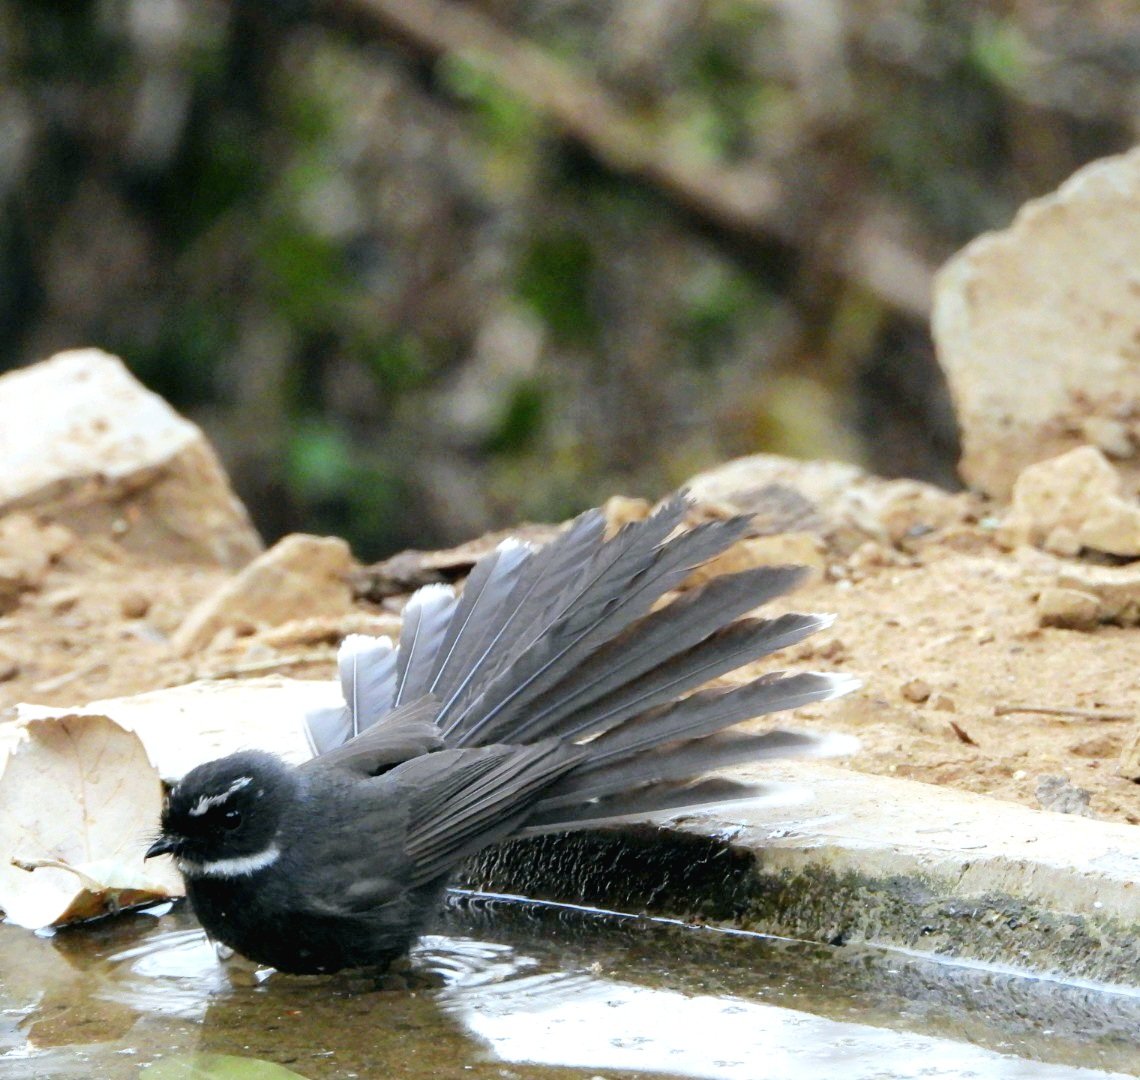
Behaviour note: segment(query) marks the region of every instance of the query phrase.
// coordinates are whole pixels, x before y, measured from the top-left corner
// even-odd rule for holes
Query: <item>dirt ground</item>
[[[795,724],[856,733],[863,747],[848,763],[855,769],[962,788],[1034,806],[1081,811],[1088,792],[1088,814],[1140,825],[1140,786],[1118,773],[1122,750],[1136,736],[1140,706],[1140,628],[1100,626],[1090,632],[1040,627],[1032,601],[1043,580],[1030,559],[998,548],[986,528],[958,526],[922,537],[907,552],[867,543],[852,555],[832,559],[820,581],[798,592],[787,607],[836,612],[836,624],[765,668],[782,666],[851,672],[864,679],[863,689],[841,700],[797,711]],[[234,638],[191,657],[176,657],[167,639],[193,604],[227,579],[223,570],[181,565],[153,565],[105,540],[71,539],[35,586],[24,592],[0,619],[0,711],[21,701],[67,706],[208,678],[279,672],[303,678],[332,677],[335,634],[310,636],[274,646],[259,634]],[[360,600],[360,612],[380,612],[379,606]]]

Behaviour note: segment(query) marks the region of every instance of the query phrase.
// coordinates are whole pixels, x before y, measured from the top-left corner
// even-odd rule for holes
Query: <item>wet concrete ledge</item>
[[[1041,811],[915,782],[865,775],[814,763],[796,763],[765,770],[763,775],[805,786],[815,797],[801,808],[734,808],[680,819],[664,832],[650,826],[521,841],[484,854],[465,870],[464,885],[631,911],[678,916],[757,931],[836,944],[863,942],[1126,986],[1140,985],[1140,828]]]

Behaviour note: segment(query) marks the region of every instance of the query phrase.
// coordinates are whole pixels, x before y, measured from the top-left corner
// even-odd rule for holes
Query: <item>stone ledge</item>
[[[731,809],[679,819],[665,834],[641,828],[619,834],[597,832],[519,842],[476,859],[464,877],[469,885],[611,907],[701,918],[763,932],[832,943],[863,942],[1103,982],[1135,985],[1140,967],[1140,831],[1136,827],[1055,814],[907,780],[892,780],[808,762],[768,769],[763,774],[810,788],[815,798],[798,816],[793,809]]]

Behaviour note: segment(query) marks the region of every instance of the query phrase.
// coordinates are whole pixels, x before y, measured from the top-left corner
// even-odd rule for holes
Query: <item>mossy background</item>
[[[365,559],[409,545],[435,546],[525,518],[558,519],[617,492],[655,497],[701,468],[731,456],[762,450],[857,460],[881,472],[954,483],[955,432],[922,309],[837,268],[869,231],[930,269],[979,232],[1006,224],[1022,200],[1050,190],[1084,162],[1131,146],[1140,124],[1140,6],[1119,1],[971,3],[930,0],[479,0],[442,6],[443,17],[470,11],[598,87],[637,124],[638,137],[688,163],[777,177],[783,197],[773,235],[716,224],[650,180],[621,170],[464,50],[427,51],[358,18],[362,4],[256,0],[2,0],[0,33],[0,369],[30,362],[65,347],[96,344],[122,356],[139,377],[208,429],[267,539],[296,528],[344,534]]]

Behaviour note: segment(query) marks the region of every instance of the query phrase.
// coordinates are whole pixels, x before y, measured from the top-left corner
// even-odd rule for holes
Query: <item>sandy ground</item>
[[[837,612],[836,624],[767,668],[782,666],[851,672],[864,679],[864,689],[839,701],[798,711],[796,724],[855,733],[863,747],[848,765],[863,772],[914,778],[1038,806],[1041,778],[1061,796],[1045,797],[1046,808],[1080,808],[1087,791],[1091,815],[1140,824],[1140,785],[1117,773],[1122,750],[1136,734],[1140,709],[1140,629],[1103,626],[1089,632],[1038,627],[1032,600],[1041,583],[1031,560],[1000,549],[982,527],[956,526],[913,544],[907,553],[871,544],[832,562],[824,579],[800,591],[787,606]],[[226,572],[207,568],[150,564],[104,540],[70,544],[42,579],[0,618],[0,710],[23,700],[64,706],[178,684],[195,678],[275,671],[312,679],[332,676],[331,640],[271,647],[256,635],[186,658],[174,655],[167,638],[193,604],[225,581]],[[1033,709],[1076,710],[1076,715],[1046,715]],[[361,601],[361,612],[381,609]]]

